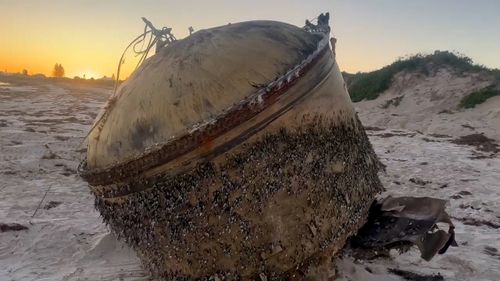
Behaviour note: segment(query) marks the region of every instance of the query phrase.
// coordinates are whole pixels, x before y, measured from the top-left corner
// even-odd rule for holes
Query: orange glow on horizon
[[[116,76],[118,62],[122,52],[129,42],[143,31],[144,26],[141,17],[145,16],[158,27],[169,26],[178,39],[185,37],[189,34],[188,27],[192,26],[196,31],[226,24],[250,20],[276,20],[302,27],[306,18],[310,19],[325,11],[331,12],[332,33],[338,40],[336,54],[341,69],[348,72],[371,71],[392,63],[398,57],[421,52],[431,53],[437,50],[455,50],[473,58],[475,62],[493,68],[500,67],[500,57],[495,46],[500,45],[500,37],[492,36],[500,27],[500,20],[495,14],[500,5],[484,1],[459,1],[445,0],[436,2],[431,0],[411,1],[385,0],[381,1],[311,0],[306,4],[299,1],[232,1],[228,0],[206,1],[189,0],[183,1],[167,1],[153,0],[149,1],[53,0],[49,1],[29,0],[0,0],[0,71],[19,73],[26,69],[30,75],[41,73],[51,77],[55,63],[61,64],[65,70],[66,77],[99,78]],[[136,66],[134,54],[128,54],[119,79],[127,78]],[[486,25],[485,18],[491,21]],[[432,4],[434,9],[427,8]]]
[[[103,75],[95,71],[87,69],[88,70],[85,70],[79,71],[74,74],[67,74],[66,76],[70,78],[71,78],[78,76],[79,78],[92,79],[90,78],[97,79],[101,78],[104,76],[110,77],[112,76]]]

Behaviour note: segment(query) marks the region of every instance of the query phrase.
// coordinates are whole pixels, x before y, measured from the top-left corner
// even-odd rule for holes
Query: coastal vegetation
[[[398,73],[404,71],[408,71],[428,76],[440,67],[449,67],[460,73],[470,73],[487,72],[496,76],[498,81],[500,81],[500,73],[496,70],[492,70],[480,65],[474,64],[471,58],[461,54],[447,51],[436,51],[432,54],[418,54],[397,59],[395,62],[378,70],[370,72],[361,72],[353,74],[342,72],[347,85],[352,101],[357,102],[364,100],[371,100],[375,99],[382,93],[390,87],[393,77]],[[484,93],[480,95],[483,98],[491,94]],[[482,99],[476,99],[479,101]]]
[[[483,103],[491,97],[500,96],[500,89],[499,89],[494,85],[472,93],[468,95],[461,99],[459,106],[459,107],[464,108],[473,108],[477,105]]]

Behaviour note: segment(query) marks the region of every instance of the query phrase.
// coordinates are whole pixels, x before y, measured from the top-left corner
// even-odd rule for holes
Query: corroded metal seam
[[[328,38],[325,34],[318,44],[318,48],[310,55],[300,63],[252,95],[238,104],[225,111],[217,118],[204,123],[193,126],[189,133],[167,143],[155,150],[151,149],[144,154],[138,157],[112,167],[101,169],[87,169],[87,165],[84,160],[78,168],[79,174],[93,186],[112,184],[112,183],[139,176],[143,172],[162,164],[173,160],[185,154],[206,143],[210,142],[218,136],[227,132],[233,128],[255,116],[262,111],[275,103],[278,99],[281,96],[312,68],[329,49]]]

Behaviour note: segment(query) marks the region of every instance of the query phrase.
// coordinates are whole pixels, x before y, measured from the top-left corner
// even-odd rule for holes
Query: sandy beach
[[[85,152],[82,142],[97,113],[108,97],[112,89],[60,83],[40,82],[32,85],[1,83],[0,91],[0,224],[20,224],[28,229],[16,231],[7,229],[0,233],[0,280],[149,280],[134,252],[114,237],[103,223],[93,205],[94,200],[86,184],[76,173],[76,169]],[[421,130],[428,123],[424,120],[419,128],[416,120],[407,123],[416,124],[402,127],[390,122],[383,123],[381,118],[369,118],[377,113],[365,114],[372,105],[364,103],[356,105],[377,154],[387,167],[380,175],[388,194],[435,197],[449,200],[448,210],[456,227],[456,237],[459,247],[450,249],[445,255],[436,257],[430,263],[420,259],[418,251],[413,249],[406,253],[391,253],[391,258],[380,258],[370,261],[355,260],[346,253],[337,263],[339,280],[405,280],[401,277],[390,273],[387,268],[401,269],[425,275],[440,274],[447,280],[500,280],[500,203],[497,199],[500,195],[500,157],[495,153],[480,150],[477,146],[454,144],[463,130],[449,130],[439,136],[440,130]],[[498,137],[496,123],[475,123],[474,114],[465,112],[461,118],[482,126],[477,130],[493,138]]]

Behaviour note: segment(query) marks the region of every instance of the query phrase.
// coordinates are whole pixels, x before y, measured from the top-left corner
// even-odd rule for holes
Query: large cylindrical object
[[[362,126],[356,116],[339,69],[328,43],[328,33],[308,31],[288,24],[269,21],[252,21],[199,31],[185,39],[174,42],[150,58],[123,83],[88,136],[88,157],[80,170],[96,197],[96,205],[106,222],[137,251],[144,263],[156,277],[172,280],[196,280],[206,278],[231,280],[252,279],[258,277],[274,280],[288,279],[291,275],[304,274],[307,265],[333,255],[343,246],[347,237],[356,232],[364,222],[371,202],[382,188],[377,176],[378,162]]]

